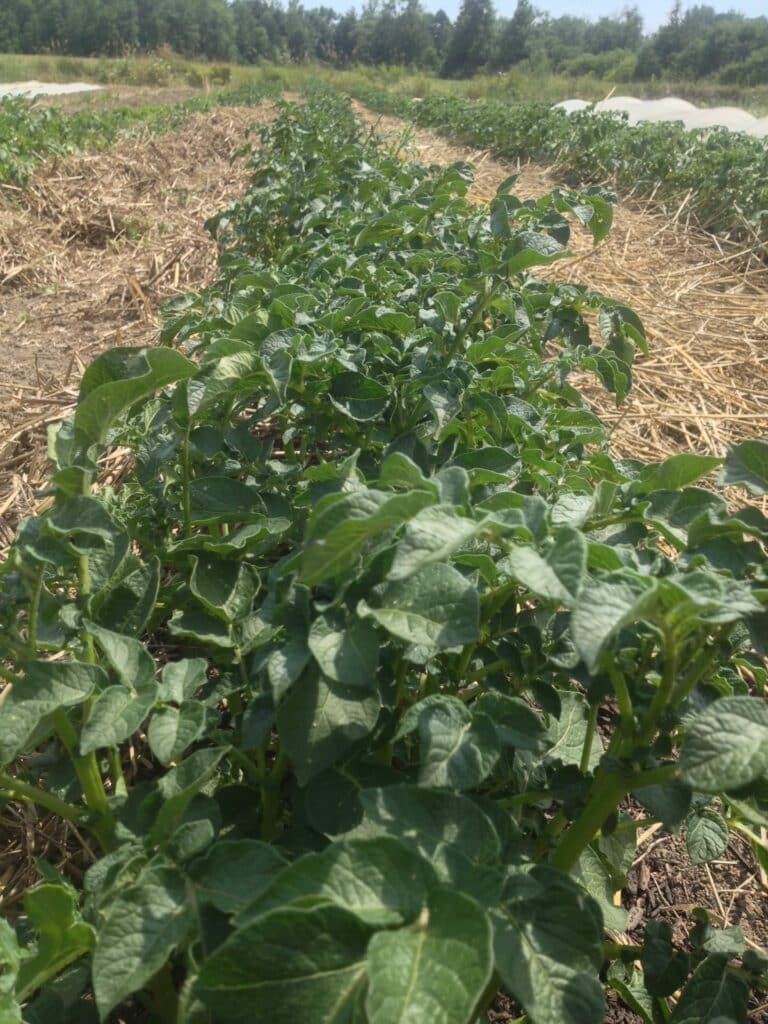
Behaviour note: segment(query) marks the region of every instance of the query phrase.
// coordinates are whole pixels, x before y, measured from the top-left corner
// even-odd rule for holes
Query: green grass
[[[768,86],[751,87],[729,86],[706,80],[692,82],[665,80],[646,82],[620,82],[588,76],[566,76],[535,69],[515,70],[502,74],[490,74],[462,80],[446,80],[426,72],[414,72],[402,67],[361,67],[339,70],[314,64],[288,64],[262,63],[257,65],[217,64],[183,58],[165,47],[153,55],[118,58],[78,58],[61,56],[0,54],[0,82],[30,80],[69,82],[83,80],[108,85],[113,84],[154,86],[185,85],[204,90],[224,85],[279,84],[284,88],[298,90],[319,73],[336,88],[350,92],[362,85],[374,85],[407,97],[452,96],[467,99],[485,99],[518,102],[532,101],[554,103],[569,97],[600,101],[611,93],[636,95],[640,98],[656,98],[675,94],[701,106],[738,105],[758,115],[768,114]]]

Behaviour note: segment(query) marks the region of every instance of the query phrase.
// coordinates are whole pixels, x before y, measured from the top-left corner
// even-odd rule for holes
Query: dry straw
[[[48,425],[68,415],[75,404],[79,374],[97,352],[111,346],[153,344],[157,341],[159,304],[171,295],[203,287],[214,279],[217,249],[202,223],[244,189],[248,171],[243,160],[231,162],[249,124],[272,118],[274,105],[266,103],[254,108],[218,108],[207,114],[191,114],[180,130],[160,137],[147,135],[121,140],[107,152],[80,155],[49,164],[36,175],[27,193],[6,189],[15,205],[0,202],[0,535],[0,553],[9,546],[20,517],[41,510],[37,493],[47,477],[46,434]],[[109,467],[113,480],[120,469],[112,454]]]

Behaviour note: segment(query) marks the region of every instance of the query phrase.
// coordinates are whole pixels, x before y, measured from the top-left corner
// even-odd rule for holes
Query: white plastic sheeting
[[[725,127],[732,131],[743,132],[759,138],[768,137],[768,117],[758,118],[748,112],[736,107],[726,106],[711,108],[698,108],[693,104],[676,96],[653,100],[641,100],[632,96],[615,96],[593,105],[596,112],[610,111],[626,113],[630,124],[634,125],[643,122],[681,122],[685,128],[694,129]],[[589,107],[589,103],[579,99],[567,99],[555,105],[569,113]]]
[[[70,93],[85,92],[99,90],[102,86],[82,82],[66,83],[43,83],[35,81],[17,83],[0,83],[0,99],[6,96],[20,96],[33,97],[43,95],[60,95]]]

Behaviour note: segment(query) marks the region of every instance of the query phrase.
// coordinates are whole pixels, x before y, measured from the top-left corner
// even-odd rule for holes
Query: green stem
[[[550,862],[553,866],[566,873],[570,872],[576,864],[584,851],[604,823],[614,811],[631,786],[631,781],[624,777],[611,772],[603,772],[598,775],[589,801],[579,816],[564,833],[560,842],[551,857]]]
[[[599,709],[599,705],[597,703],[590,705],[587,724],[580,761],[580,770],[582,774],[586,774],[589,769],[593,743],[597,725],[597,718]]]
[[[94,751],[86,755],[77,755],[78,738],[75,730],[68,718],[64,708],[60,708],[52,714],[53,725],[71,759],[81,787],[86,805],[97,817],[97,821],[89,825],[89,829],[97,838],[105,851],[111,850],[114,846],[114,820],[109,807],[106,793]]]
[[[114,795],[127,796],[128,792],[122,765],[121,757],[119,747],[113,746],[108,749],[108,758],[113,786]]]
[[[191,534],[191,500],[190,489],[191,479],[190,456],[190,434],[191,424],[188,424],[185,432],[184,441],[182,447],[182,490],[183,524],[184,536],[188,538]]]
[[[623,674],[613,669],[610,674],[612,684],[619,708],[622,735],[628,738],[632,734],[634,727],[634,710],[630,694]]]
[[[30,658],[34,659],[37,651],[37,632],[39,609],[43,579],[43,573],[41,569],[36,576],[29,609],[28,632],[28,645]]]
[[[678,656],[677,645],[670,631],[665,631],[663,644],[664,654],[664,666],[661,679],[648,711],[644,719],[639,740],[639,745],[644,745],[652,739],[656,729],[658,720],[669,702],[676,681],[678,668]]]
[[[272,841],[278,834],[278,820],[281,783],[289,767],[289,760],[281,750],[275,761],[268,777],[261,784],[262,806],[261,839],[266,842]]]
[[[728,827],[734,829],[739,832],[752,842],[764,849],[768,849],[767,841],[762,839],[747,826],[737,819],[728,818]]]
[[[22,800],[36,805],[79,827],[87,824],[87,814],[77,807],[36,786],[11,777],[4,772],[0,771],[0,794],[4,799]]]
[[[227,755],[233,763],[242,769],[244,773],[254,782],[260,786],[264,784],[266,774],[264,764],[264,755],[262,751],[260,756],[261,767],[253,762],[249,757],[236,747],[230,746]]]

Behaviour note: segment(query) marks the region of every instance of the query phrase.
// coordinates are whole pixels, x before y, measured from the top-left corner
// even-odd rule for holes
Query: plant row
[[[259,84],[228,90],[209,96],[202,95],[170,105],[153,104],[134,108],[120,107],[98,111],[85,110],[69,114],[59,108],[34,104],[24,97],[0,97],[0,185],[10,185],[17,189],[25,188],[35,170],[42,162],[81,150],[105,148],[114,143],[119,136],[140,129],[158,133],[176,130],[190,113],[206,111],[215,105],[254,105],[269,97],[276,97],[280,90],[273,85]]]
[[[354,88],[354,96],[375,110],[397,115],[510,160],[534,161],[553,166],[571,185],[609,184],[621,191],[677,204],[690,195],[689,207],[704,227],[714,233],[766,242],[768,229],[768,147],[765,141],[723,128],[688,130],[678,123],[646,123],[629,127],[624,114],[587,110],[568,112],[539,103],[514,104],[497,101],[474,102],[456,97],[435,96],[416,101],[370,86]]]
[[[602,193],[561,191],[521,203],[507,180],[487,209],[468,204],[469,166],[436,169],[402,161],[367,137],[344,101],[322,90],[263,129],[248,192],[209,223],[222,247],[217,285],[170,307],[160,347],[107,351],[85,371],[75,414],[50,435],[52,509],[23,523],[0,577],[0,667],[6,686],[0,718],[0,797],[34,803],[88,836],[94,859],[80,887],[46,864],[18,919],[0,926],[0,1021],[71,1024],[138,1011],[163,1024],[473,1022],[503,986],[535,1024],[600,1024],[607,986],[646,1022],[745,1021],[750,990],[766,988],[768,962],[747,947],[739,928],[717,929],[700,913],[684,949],[673,949],[669,926],[653,921],[633,944],[607,940],[628,923],[612,898],[633,862],[636,828],[658,821],[685,834],[694,861],[717,858],[736,828],[766,857],[758,836],[767,819],[768,710],[763,699],[768,520],[751,506],[734,513],[716,491],[695,486],[723,460],[684,454],[653,464],[611,458],[604,427],[568,379],[575,370],[594,373],[620,401],[628,389],[643,327],[629,308],[584,286],[538,281],[531,270],[559,260],[578,221],[600,242],[610,228],[612,207]],[[768,490],[768,444],[754,440],[733,448],[721,469],[721,482]],[[133,468],[118,491],[94,487],[101,457],[116,445],[130,452]]]

